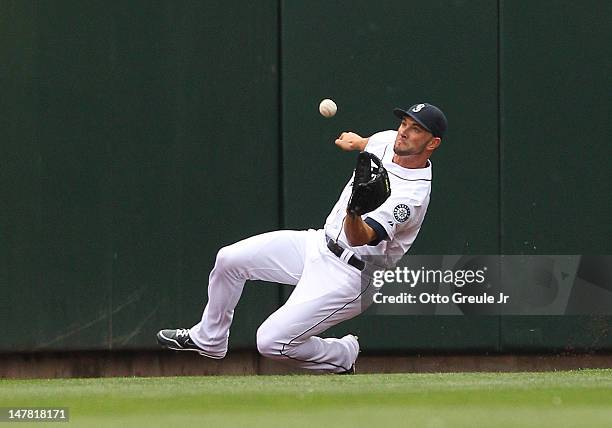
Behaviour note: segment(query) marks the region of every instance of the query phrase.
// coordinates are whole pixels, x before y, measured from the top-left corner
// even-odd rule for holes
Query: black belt
[[[335,242],[331,239],[327,239],[327,247],[333,254],[339,258],[341,257],[345,250],[344,248]],[[360,259],[354,255],[353,255],[348,259],[347,263],[352,266],[361,271],[365,269],[365,262]]]

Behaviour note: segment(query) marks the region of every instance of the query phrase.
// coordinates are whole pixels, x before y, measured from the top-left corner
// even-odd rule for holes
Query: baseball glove
[[[390,183],[387,172],[379,158],[371,153],[363,151],[359,153],[356,166],[351,197],[348,204],[348,211],[353,215],[361,215],[373,211],[385,202],[391,194]],[[371,162],[375,163],[375,168],[372,168]]]

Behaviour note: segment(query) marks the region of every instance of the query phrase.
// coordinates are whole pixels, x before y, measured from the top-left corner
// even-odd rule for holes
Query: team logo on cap
[[[408,206],[404,204],[399,204],[394,208],[393,213],[395,220],[400,223],[407,221],[410,216],[410,210]]]
[[[419,112],[427,105],[424,104],[418,104],[412,108],[412,112],[418,113]]]

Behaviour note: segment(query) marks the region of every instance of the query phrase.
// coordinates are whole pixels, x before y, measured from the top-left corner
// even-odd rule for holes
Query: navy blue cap
[[[398,108],[393,109],[394,114],[401,119],[406,116],[409,116],[434,136],[442,138],[446,132],[447,128],[447,120],[443,112],[437,107],[431,104],[425,103],[420,103],[413,106],[406,110]]]

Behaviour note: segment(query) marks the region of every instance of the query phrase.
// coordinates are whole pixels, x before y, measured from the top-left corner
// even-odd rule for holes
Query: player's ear
[[[439,146],[441,142],[441,138],[437,137],[433,137],[428,144],[428,148],[432,150],[434,150]]]

